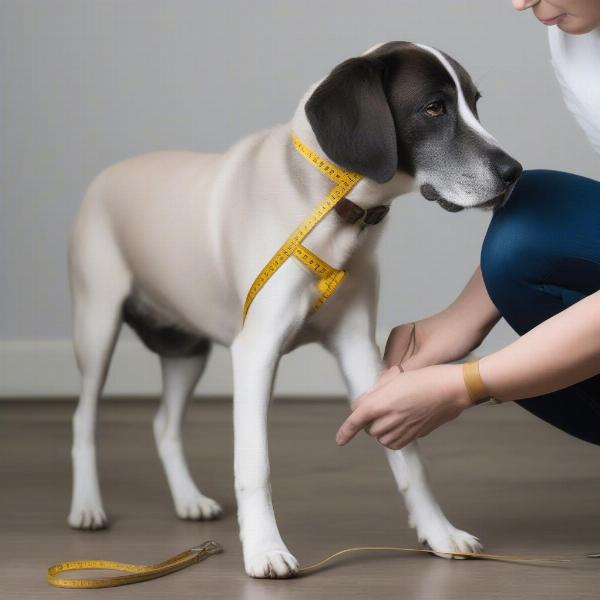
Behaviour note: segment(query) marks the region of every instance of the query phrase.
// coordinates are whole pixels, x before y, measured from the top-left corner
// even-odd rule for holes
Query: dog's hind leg
[[[181,519],[208,520],[221,516],[222,509],[215,501],[201,493],[192,478],[187,465],[182,445],[181,428],[186,405],[195,387],[205,368],[211,347],[207,344],[204,352],[192,356],[178,357],[161,356],[161,363],[163,379],[163,396],[161,405],[154,420],[154,433],[158,451],[163,465],[177,514]]]
[[[71,527],[83,529],[97,529],[105,527],[107,522],[101,498],[97,473],[95,439],[95,428],[97,405],[105,380],[110,360],[121,323],[121,305],[127,290],[123,289],[117,294],[114,288],[110,293],[105,289],[95,294],[89,289],[74,290],[74,342],[77,361],[81,376],[81,387],[79,403],[73,418],[73,443],[72,447],[73,489],[72,502],[68,522]]]
[[[419,540],[423,543],[427,543],[440,557],[451,558],[443,551],[460,552],[480,551],[481,546],[476,537],[453,527],[444,514],[430,489],[417,443],[413,442],[402,450],[386,450],[386,454],[398,488],[404,497],[409,516],[409,524],[416,529]],[[351,402],[372,387],[382,369],[380,352],[370,331],[368,310],[351,308],[336,325],[335,331],[329,332],[324,344],[335,356],[347,385]]]
[[[92,185],[74,228],[69,249],[69,273],[74,317],[73,336],[75,354],[81,378],[79,403],[73,418],[73,443],[72,447],[73,491],[71,507],[68,522],[73,528],[96,529],[104,527],[107,522],[100,494],[96,462],[95,429],[97,405],[107,374],[110,361],[122,321],[122,307],[131,287],[130,274],[121,257],[105,219],[105,214],[97,200],[98,186]]]

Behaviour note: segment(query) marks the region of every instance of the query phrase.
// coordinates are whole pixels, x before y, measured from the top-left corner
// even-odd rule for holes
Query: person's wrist
[[[450,392],[450,397],[456,405],[461,411],[471,407],[473,405],[463,378],[462,365],[456,364],[449,365],[443,365],[447,372],[447,379],[446,383]]]
[[[480,359],[462,363],[461,367],[464,384],[469,398],[470,405],[473,406],[492,399],[488,389],[482,378],[480,371]]]

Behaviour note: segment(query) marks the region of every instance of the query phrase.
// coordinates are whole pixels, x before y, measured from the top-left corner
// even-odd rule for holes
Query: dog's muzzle
[[[445,210],[451,212],[458,212],[467,207],[465,207],[452,203],[441,196],[434,187],[429,184],[423,184],[420,189],[421,193],[426,200],[436,202]],[[506,204],[516,184],[516,182],[508,187],[505,191],[498,195],[481,203],[470,206],[469,208],[488,209],[498,209]]]

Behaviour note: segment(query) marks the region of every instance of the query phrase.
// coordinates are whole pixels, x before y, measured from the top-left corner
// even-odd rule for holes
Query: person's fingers
[[[339,445],[344,445],[354,438],[354,436],[370,422],[367,411],[363,410],[356,410],[349,416],[339,429],[336,435],[336,443]]]
[[[368,397],[362,397],[364,399],[360,405],[355,408],[339,429],[336,435],[336,444],[343,445],[347,443],[361,430],[381,414],[381,407],[377,407],[376,402],[370,402]]]
[[[413,431],[412,433],[404,435],[393,443],[386,447],[392,450],[401,450],[411,443],[415,441],[418,437]]]
[[[375,420],[369,425],[367,433],[373,437],[378,438],[399,427],[398,414],[392,414],[390,415],[385,415]]]
[[[367,399],[372,394],[379,391],[401,373],[401,369],[395,365],[393,367],[383,370],[381,374],[371,390],[357,399],[353,407],[353,411]],[[370,426],[366,428],[366,432],[370,434]]]
[[[413,428],[409,428],[404,425],[402,425],[377,438],[378,442],[389,449],[397,450],[402,448],[417,438],[416,432]]]
[[[396,427],[388,431],[381,435],[377,436],[377,441],[381,444],[387,447],[396,442],[402,435],[405,431],[405,427],[399,426],[401,427]]]
[[[355,410],[365,403],[378,402],[374,398],[375,395],[379,396],[379,400],[381,398],[380,393],[383,388],[397,377],[403,374],[401,370],[397,365],[391,367],[382,371],[372,389],[359,396],[352,404],[352,410]]]

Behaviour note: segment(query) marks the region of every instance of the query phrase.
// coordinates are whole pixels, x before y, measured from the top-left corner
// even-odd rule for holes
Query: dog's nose
[[[497,158],[495,162],[496,169],[502,181],[507,187],[515,183],[522,173],[523,169],[521,164],[508,155],[504,154]]]

